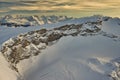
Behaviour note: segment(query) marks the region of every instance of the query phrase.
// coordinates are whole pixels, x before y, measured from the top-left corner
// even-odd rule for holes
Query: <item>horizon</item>
[[[116,0],[112,1],[113,0],[107,0],[103,1],[99,0],[75,0],[74,2],[71,0],[55,0],[57,1],[51,0],[11,0],[13,1],[9,0],[3,1],[5,0],[0,0],[0,16],[9,15],[25,15],[29,16],[34,15],[40,15],[38,16],[45,15],[56,15],[60,16],[59,15],[75,17],[79,17],[92,16],[98,14],[105,16],[116,17],[120,17],[120,10],[119,12],[120,6],[120,1]]]

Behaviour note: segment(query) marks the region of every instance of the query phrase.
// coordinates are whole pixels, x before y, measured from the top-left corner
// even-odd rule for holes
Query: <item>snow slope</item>
[[[1,52],[10,65],[13,70],[13,74],[15,77],[14,73],[18,73],[18,76],[25,80],[120,80],[120,50],[119,52],[120,46],[120,26],[119,24],[120,22],[118,18],[114,18],[98,16],[93,16],[91,17],[87,17],[85,18],[72,20],[47,26],[45,28],[50,27],[50,29],[44,29],[38,30],[34,31],[19,35],[16,37],[12,38],[7,41],[3,43],[2,47]],[[8,79],[2,79],[5,80],[10,80]],[[54,27],[56,28],[51,28]]]
[[[0,80],[17,80],[19,77],[19,75],[15,72],[9,68],[9,64],[8,63],[5,59],[1,53],[0,56]]]

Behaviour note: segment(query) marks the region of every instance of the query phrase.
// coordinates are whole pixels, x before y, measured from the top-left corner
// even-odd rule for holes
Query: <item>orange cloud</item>
[[[10,10],[0,10],[0,13],[8,12]]]

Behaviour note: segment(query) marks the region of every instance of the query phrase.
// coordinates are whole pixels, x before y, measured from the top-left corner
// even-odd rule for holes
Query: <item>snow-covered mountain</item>
[[[0,18],[0,25],[4,26],[3,25],[10,27],[18,27],[23,26],[21,27],[35,26],[46,24],[56,23],[59,22],[74,19],[72,17],[62,16],[54,16],[56,15],[48,16],[36,16],[38,15],[29,16],[15,15],[7,15],[5,16]]]
[[[1,71],[2,65],[0,69],[0,80],[120,80],[120,27],[120,20],[119,18],[115,18],[100,16],[91,16],[93,17],[89,17],[78,19],[76,19],[64,22],[54,24],[54,28],[50,28],[50,29],[44,27],[44,29],[37,30],[28,32],[23,34],[19,34],[19,35],[6,41],[2,44],[1,52],[0,53],[2,54],[0,59],[1,63],[4,60],[3,68],[6,64],[5,72],[3,72],[9,74],[8,75],[7,78],[1,78],[2,74]],[[9,72],[7,73],[6,68]],[[53,25],[49,25],[49,27],[51,26]]]

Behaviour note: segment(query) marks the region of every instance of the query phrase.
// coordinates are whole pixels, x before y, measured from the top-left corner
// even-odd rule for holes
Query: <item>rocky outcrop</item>
[[[83,24],[76,24],[66,25],[52,29],[48,30],[46,29],[42,29],[34,31],[29,32],[25,34],[21,34],[14,38],[12,38],[5,42],[2,46],[1,52],[6,59],[10,64],[12,69],[13,69],[17,72],[19,72],[19,71],[16,66],[19,62],[25,59],[29,59],[30,57],[39,55],[42,52],[40,51],[46,49],[47,46],[49,46],[49,43],[55,44],[56,40],[57,41],[64,36],[79,36],[77,35],[82,36],[91,36],[100,35],[111,38],[112,39],[119,39],[119,37],[115,35],[107,33],[102,31],[100,26],[102,25],[102,21],[98,21],[96,22],[87,22]],[[111,77],[115,80],[120,80],[115,78],[114,77],[112,74]],[[119,75],[119,70],[117,70],[116,73],[116,75]]]
[[[15,38],[13,38],[5,42],[2,47],[1,51],[2,53],[10,63],[16,64],[21,60],[26,59],[32,56],[39,54],[41,49],[45,49],[50,42],[53,42],[60,39],[61,37],[66,36],[70,36],[68,35],[75,36],[80,35],[82,36],[95,34],[99,32],[100,30],[97,26],[97,24],[93,24],[93,22],[91,23],[94,27],[93,28],[95,29],[91,30],[93,29],[84,28],[83,24],[74,25],[76,24],[69,25],[65,25],[57,28],[55,28],[51,30],[42,29],[40,30],[28,32],[29,33],[19,35]]]

